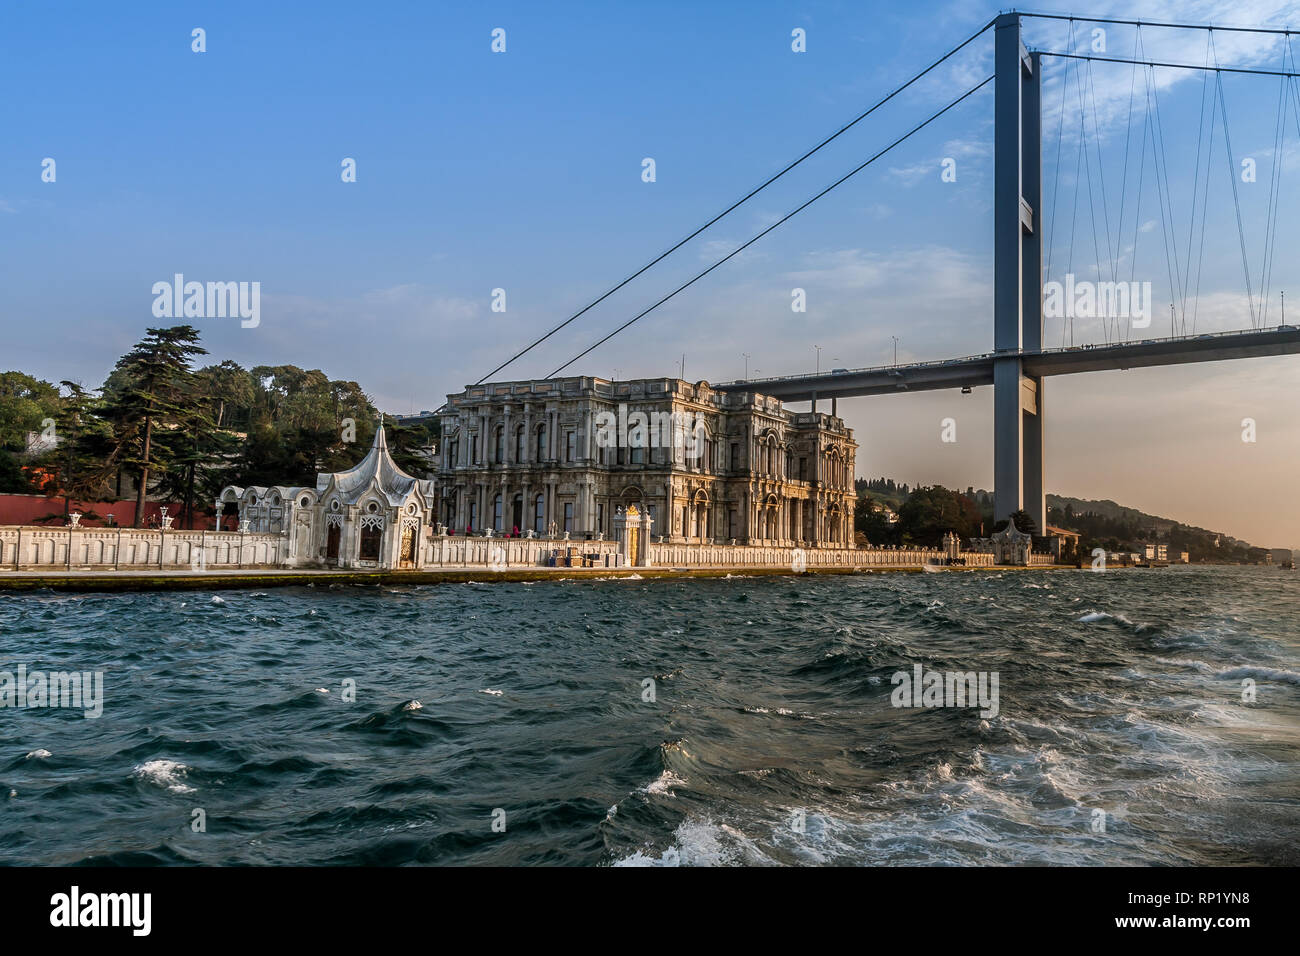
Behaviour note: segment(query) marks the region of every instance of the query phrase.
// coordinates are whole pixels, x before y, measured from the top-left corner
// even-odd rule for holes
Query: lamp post
[[[897,352],[897,348],[899,340],[897,336],[890,336],[894,344],[894,363],[895,367],[898,363]]]
[[[819,375],[820,369],[820,352],[822,349],[822,347],[818,345],[813,346],[816,351],[817,358],[816,365],[816,370]]]
[[[749,374],[748,365],[748,361],[750,357],[750,353],[741,353],[745,361],[745,373],[744,380],[748,382]],[[1284,306],[1283,308],[1283,316],[1284,314]]]

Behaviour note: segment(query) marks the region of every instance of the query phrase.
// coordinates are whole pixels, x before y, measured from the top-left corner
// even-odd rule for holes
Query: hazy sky
[[[0,367],[98,386],[116,358],[154,324],[152,284],[172,278],[262,283],[261,325],[241,329],[238,319],[195,319],[214,358],[250,365],[291,363],[359,381],[388,412],[432,409],[725,207],[985,23],[998,10],[992,3],[747,3],[563,4],[6,4],[0,12],[0,118]],[[569,370],[605,376],[675,375],[684,352],[688,380],[724,381],[750,375],[806,372],[821,367],[861,367],[903,361],[979,353],[992,347],[992,85]],[[1170,334],[1169,302],[1197,333],[1278,322],[1282,292],[1293,288],[1300,247],[1300,91],[1274,77],[1221,75],[1232,153],[1229,159],[1213,75],[1056,59],[1044,68],[1045,217],[1053,278],[1118,278],[1152,282],[1153,325],[1131,337]],[[1049,491],[1119,502],[1273,546],[1300,546],[1300,511],[1292,505],[1300,447],[1299,357],[1062,377],[1047,382]],[[541,377],[806,199],[992,72],[992,33],[498,378]],[[839,406],[859,439],[858,474],[991,488],[991,389],[847,400]],[[1142,49],[1150,59],[1294,70],[1280,37],[1240,34],[1142,29]],[[1300,2],[1193,2],[1096,4],[1088,11],[1132,19],[1300,26]],[[1072,45],[1067,22],[1026,20],[1030,46],[1062,52]],[[1105,56],[1131,57],[1138,39],[1132,27],[1108,27]],[[1074,343],[1105,341],[1100,321],[1076,319]],[[1248,299],[1234,199],[1235,179],[1254,300]],[[1073,49],[1093,49],[1093,25],[1075,24]],[[940,419],[957,419],[957,443],[940,442]],[[340,181],[343,158],[356,159],[357,182]],[[792,288],[805,289],[807,312],[791,312]],[[1063,323],[1048,321],[1047,345],[1062,344]],[[1256,420],[1257,441],[1242,442],[1242,418]],[[206,53],[191,51],[193,28],[206,30]],[[493,28],[505,29],[506,52],[491,51]],[[806,31],[806,53],[791,51],[793,29]],[[506,312],[491,311],[494,288],[506,290]],[[56,182],[41,181],[45,157],[56,160]],[[1280,92],[1285,92],[1282,149],[1277,151]],[[1242,181],[1242,160],[1255,160],[1255,182]],[[643,159],[655,160],[655,182],[642,181]],[[942,181],[944,159],[954,160],[955,182]]]

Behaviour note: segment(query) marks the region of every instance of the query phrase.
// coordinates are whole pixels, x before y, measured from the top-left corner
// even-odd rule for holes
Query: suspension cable
[[[712,218],[565,320],[518,352],[473,384],[478,385],[510,365],[637,278],[772,184],[893,99],[981,36],[997,21],[995,17],[984,26],[846,124]]]
[[[955,99],[846,174],[755,235],[737,248],[618,327],[553,371],[546,377],[553,378],[566,368],[585,356],[720,266],[879,159],[900,144],[951,110],[994,80],[995,75],[991,75]]]

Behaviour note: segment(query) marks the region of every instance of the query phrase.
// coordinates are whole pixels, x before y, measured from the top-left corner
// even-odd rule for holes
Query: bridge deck
[[[941,361],[732,382],[712,386],[720,390],[752,390],[790,402],[811,400],[814,393],[820,398],[864,396],[913,391],[993,385],[995,361],[1000,357],[1020,357],[1027,375],[1045,376],[1300,353],[1300,327],[1281,326],[1264,330],[1215,333],[1196,336],[1156,339],[1102,346],[1084,346],[1034,352],[989,353]]]

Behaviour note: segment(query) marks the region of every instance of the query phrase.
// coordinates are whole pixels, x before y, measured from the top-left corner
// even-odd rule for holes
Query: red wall
[[[67,524],[62,518],[64,510],[64,498],[38,495],[0,494],[0,525],[33,525],[35,520],[56,512],[61,518],[41,523],[39,527],[56,528]],[[69,503],[68,510],[86,514],[90,509],[100,515],[100,519],[82,519],[81,526],[101,526],[107,523],[102,518],[112,512],[115,525],[129,527],[133,525],[135,513],[134,499],[112,502],[89,502],[74,500]],[[178,518],[183,506],[179,503],[145,501],[143,526],[159,527],[160,521],[149,526],[148,519],[158,518],[160,506],[166,505],[170,516]],[[216,526],[214,517],[202,513],[202,507],[196,507],[194,530],[211,530]],[[225,519],[226,530],[233,530],[237,523],[235,515],[226,514]],[[178,523],[173,521],[173,530],[183,530]]]

